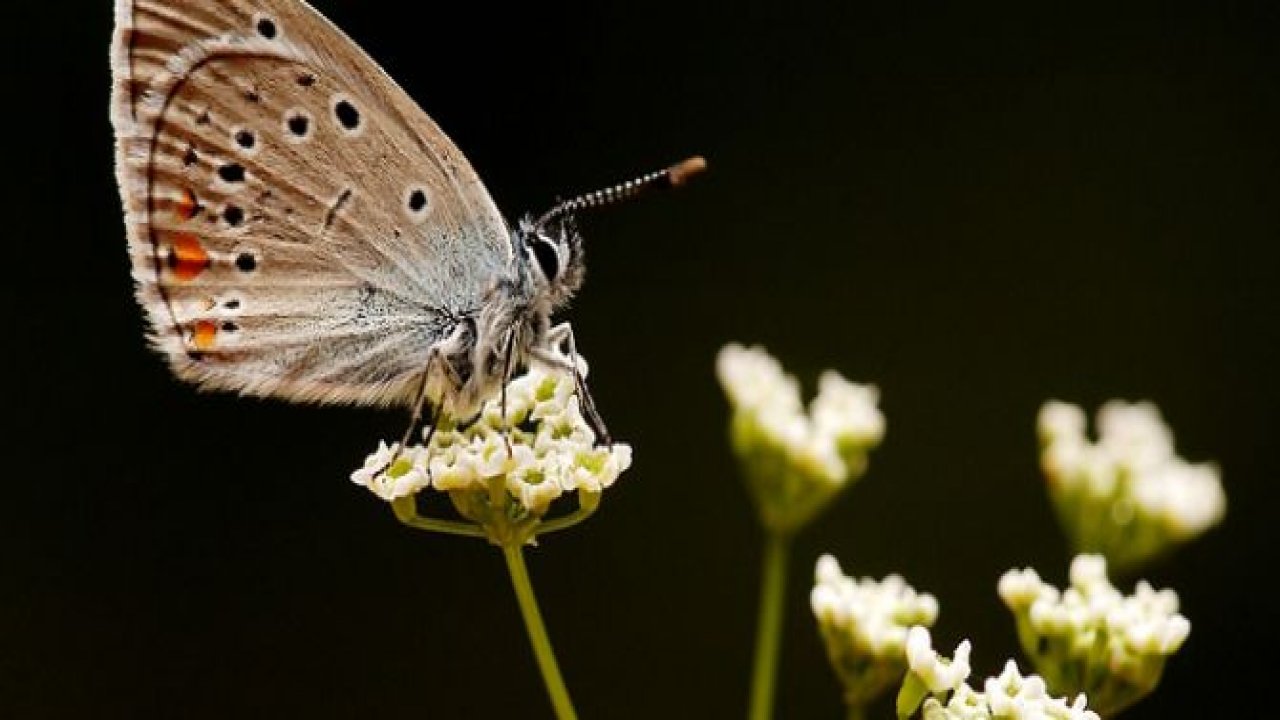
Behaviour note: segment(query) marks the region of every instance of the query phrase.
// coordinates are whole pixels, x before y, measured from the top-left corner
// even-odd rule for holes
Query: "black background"
[[[973,638],[975,674],[995,673],[1017,644],[993,584],[1006,567],[1031,564],[1061,584],[1068,560],[1037,473],[1033,417],[1050,396],[1094,406],[1111,397],[1157,400],[1189,459],[1220,461],[1231,503],[1225,524],[1146,574],[1179,591],[1194,631],[1157,692],[1128,718],[1220,717],[1265,711],[1277,632],[1270,573],[1275,568],[1277,353],[1277,133],[1280,117],[1274,4],[1202,3],[1194,9],[1013,9],[968,2],[946,10],[893,2],[721,4],[668,2],[573,6],[325,1],[321,8],[387,67],[466,152],[508,215],[700,151],[713,169],[696,187],[588,218],[590,279],[569,315],[593,370],[593,389],[615,435],[634,444],[637,458],[591,521],[530,551],[530,567],[577,707],[584,718],[739,717],[745,710],[755,611],[759,535],[725,442],[726,409],[712,372],[714,353],[727,340],[762,341],[809,384],[825,366],[881,386],[889,433],[867,476],[797,540],[778,699],[778,718],[839,717],[841,704],[806,605],[813,559],[831,550],[856,574],[899,572],[941,599],[938,645]],[[550,717],[498,552],[481,543],[411,533],[346,476],[379,441],[402,431],[404,414],[305,407],[197,393],[174,381],[143,345],[141,313],[132,300],[108,119],[110,3],[49,2],[6,5],[9,162],[5,163],[5,489],[0,501],[0,715],[7,718]]]

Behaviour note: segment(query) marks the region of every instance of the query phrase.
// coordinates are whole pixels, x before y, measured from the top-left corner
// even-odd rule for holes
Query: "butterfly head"
[[[582,239],[571,214],[562,214],[554,217],[537,220],[526,218],[520,222],[517,234],[517,247],[528,270],[537,296],[546,300],[552,310],[559,308],[569,301],[582,284],[585,274],[585,265]]]
[[[695,156],[661,170],[612,186],[562,201],[537,218],[527,217],[521,221],[517,231],[517,246],[525,265],[529,270],[538,297],[547,299],[551,311],[563,306],[581,286],[585,275],[582,239],[576,228],[574,217],[576,212],[613,204],[636,196],[653,187],[680,187],[690,178],[705,170],[706,162],[701,156]]]

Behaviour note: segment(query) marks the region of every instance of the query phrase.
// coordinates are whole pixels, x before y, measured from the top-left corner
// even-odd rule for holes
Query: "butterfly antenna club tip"
[[[690,157],[670,167],[666,171],[669,182],[672,187],[679,187],[685,184],[695,176],[705,172],[709,166],[703,156],[698,155]]]
[[[705,171],[708,164],[703,156],[692,156],[666,168],[608,187],[578,196],[557,204],[538,219],[537,224],[540,225],[564,215],[582,210],[610,205],[635,197],[653,188],[673,188],[683,186],[693,177]]]

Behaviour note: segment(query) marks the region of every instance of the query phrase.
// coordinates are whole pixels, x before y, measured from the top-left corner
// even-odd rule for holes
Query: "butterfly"
[[[305,402],[414,406],[415,420],[429,396],[456,418],[473,412],[529,360],[564,366],[566,354],[550,350],[567,344],[567,357],[576,357],[571,326],[549,320],[572,297],[584,279],[583,241],[574,221],[575,212],[634,195],[644,188],[679,185],[706,165],[700,158],[559,204],[509,227],[465,157],[427,115],[345,34],[302,0],[116,0],[112,61],[112,119],[117,141],[117,168],[137,296],[150,324],[149,339],[179,378],[205,388]],[[568,367],[577,380],[584,413],[603,430],[577,367]]]

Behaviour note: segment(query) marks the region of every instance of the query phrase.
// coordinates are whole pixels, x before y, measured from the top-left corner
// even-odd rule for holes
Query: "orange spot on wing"
[[[193,192],[188,189],[184,189],[180,197],[175,201],[174,210],[176,217],[180,220],[189,220],[195,217],[198,211],[199,207],[197,200]]]
[[[186,281],[193,280],[211,264],[210,257],[203,247],[198,237],[190,233],[177,233],[173,235],[170,259],[171,268],[178,279]]]
[[[204,351],[210,350],[213,346],[218,332],[218,325],[214,321],[208,320],[200,320],[195,323],[192,329],[191,341],[193,345],[197,350]]]

